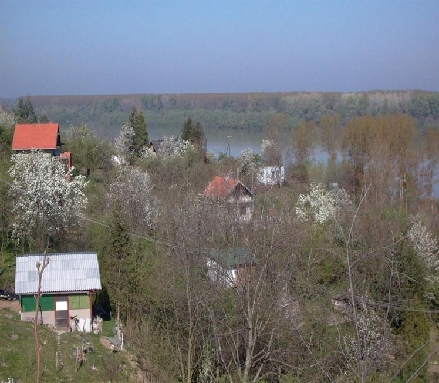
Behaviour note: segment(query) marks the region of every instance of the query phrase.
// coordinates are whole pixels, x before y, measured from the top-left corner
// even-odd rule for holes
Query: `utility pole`
[[[227,135],[227,153],[229,158],[231,155],[230,140],[231,136],[232,137],[231,135]]]

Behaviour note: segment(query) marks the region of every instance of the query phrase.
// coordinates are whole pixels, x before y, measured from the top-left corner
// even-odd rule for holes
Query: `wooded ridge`
[[[439,93],[417,90],[403,91],[378,91],[345,93],[327,92],[235,93],[223,94],[148,94],[85,96],[34,96],[30,98],[38,114],[47,116],[49,120],[58,122],[64,130],[71,126],[88,125],[100,136],[114,138],[125,121],[130,110],[134,106],[143,111],[150,129],[171,132],[181,128],[182,121],[189,116],[201,123],[206,131],[221,129],[236,129],[261,132],[275,113],[284,113],[293,125],[301,120],[318,122],[324,115],[339,114],[344,122],[355,116],[386,114],[399,112],[408,114],[415,118],[421,128],[439,118]]]

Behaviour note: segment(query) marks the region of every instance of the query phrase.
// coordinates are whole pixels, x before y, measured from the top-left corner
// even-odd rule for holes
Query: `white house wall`
[[[270,186],[276,185],[280,183],[284,183],[285,181],[285,170],[284,166],[279,167],[275,166],[268,166],[259,170],[259,172],[257,178],[258,182],[265,185],[272,185]]]
[[[69,310],[69,317],[76,317],[82,324],[81,328],[82,328],[84,332],[91,332],[91,326],[90,309],[77,309],[75,310]],[[38,315],[38,320],[41,324],[56,327],[55,322],[55,311],[40,311]],[[21,321],[33,322],[35,318],[35,311],[30,311],[26,312],[21,312]],[[69,329],[65,328],[66,329],[58,329],[67,331]]]

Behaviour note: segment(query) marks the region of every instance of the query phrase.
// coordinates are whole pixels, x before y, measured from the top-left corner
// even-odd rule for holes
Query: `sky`
[[[0,0],[0,97],[47,95],[89,95],[148,93],[222,93],[315,91],[348,92],[352,91],[417,89],[439,91],[439,1],[435,0],[284,0],[150,0]]]

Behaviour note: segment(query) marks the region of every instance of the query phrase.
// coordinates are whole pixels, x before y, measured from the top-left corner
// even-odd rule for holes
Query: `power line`
[[[137,238],[142,239],[169,247],[174,249],[174,245],[162,240],[130,231],[127,233],[132,236]],[[108,224],[93,218],[89,217],[84,214],[80,213],[74,213],[74,215],[82,220],[87,221],[105,228],[111,228]],[[23,189],[18,187],[12,183],[7,181],[0,177],[0,182],[2,182],[24,193],[27,192]],[[48,204],[51,204],[50,200]]]

